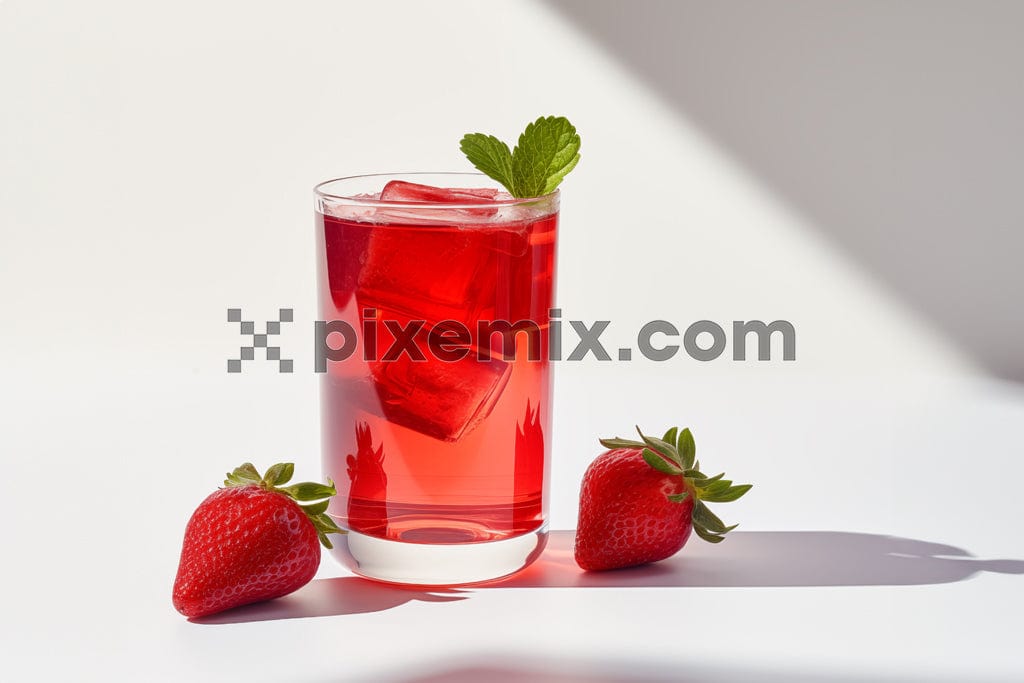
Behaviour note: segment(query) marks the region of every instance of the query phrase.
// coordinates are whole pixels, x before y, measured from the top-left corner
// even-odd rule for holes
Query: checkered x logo
[[[229,373],[242,373],[242,361],[247,360],[254,360],[256,348],[264,348],[266,359],[270,361],[278,361],[279,373],[293,373],[293,360],[281,358],[281,350],[279,346],[271,346],[268,341],[270,337],[280,335],[282,322],[293,322],[293,309],[279,309],[279,316],[277,321],[267,321],[264,333],[255,333],[255,321],[243,320],[241,308],[227,309],[227,322],[239,323],[241,336],[251,336],[252,345],[240,347],[240,358],[227,360],[227,369]]]

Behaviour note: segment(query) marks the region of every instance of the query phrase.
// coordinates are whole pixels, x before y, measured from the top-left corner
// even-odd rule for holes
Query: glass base
[[[352,531],[342,536],[332,536],[333,549],[332,554],[355,573],[366,578],[390,583],[416,585],[449,586],[484,582],[504,577],[525,568],[539,556],[547,542],[547,525],[532,532],[504,540],[470,543],[432,544],[386,540]]]

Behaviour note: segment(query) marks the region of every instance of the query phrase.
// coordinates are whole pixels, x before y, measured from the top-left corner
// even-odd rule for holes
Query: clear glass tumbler
[[[550,315],[553,302],[559,194],[527,199],[511,198],[481,174],[373,174],[326,181],[315,188],[320,323],[317,327],[317,369],[321,372],[322,452],[324,473],[338,485],[328,511],[348,534],[334,541],[336,555],[358,575],[389,582],[424,585],[452,585],[485,581],[513,573],[535,560],[545,545],[551,416]],[[441,193],[420,185],[450,189]]]

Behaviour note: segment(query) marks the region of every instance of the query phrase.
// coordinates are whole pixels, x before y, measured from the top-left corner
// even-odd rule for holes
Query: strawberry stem
[[[694,499],[692,518],[693,527],[698,536],[711,543],[720,543],[728,532],[735,529],[737,525],[726,526],[704,503],[711,502],[722,503],[736,501],[752,488],[751,484],[734,485],[732,481],[724,478],[724,472],[709,478],[700,471],[700,464],[696,460],[696,448],[692,432],[688,427],[680,431],[677,427],[670,428],[661,439],[647,435],[637,426],[637,431],[642,441],[617,438],[599,440],[602,445],[610,449],[626,448],[639,449],[645,462],[655,470],[671,476],[680,476],[685,490],[677,494],[666,494],[671,502],[681,503],[692,495]]]
[[[285,486],[291,479],[294,473],[294,463],[280,463],[272,465],[262,477],[252,463],[245,463],[226,475],[224,487],[255,486],[287,496],[297,503],[310,520],[317,532],[320,542],[328,549],[333,547],[327,535],[333,533],[346,534],[326,512],[329,504],[329,498],[337,494],[335,484],[329,478],[327,485],[315,482],[306,482]]]

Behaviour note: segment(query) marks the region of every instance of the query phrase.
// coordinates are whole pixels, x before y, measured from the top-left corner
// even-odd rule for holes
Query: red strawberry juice
[[[458,544],[504,540],[540,530],[544,523],[551,417],[551,370],[548,358],[549,313],[553,300],[558,195],[522,204],[493,190],[448,190],[397,184],[378,194],[337,202],[319,201],[316,219],[321,321],[342,321],[357,334],[348,359],[329,362],[321,380],[323,467],[339,489],[328,510],[341,527],[375,538],[425,544]],[[518,333],[490,333],[479,321],[531,321]],[[348,338],[337,334],[327,338],[332,349],[344,346]],[[463,202],[461,209],[437,202]]]

